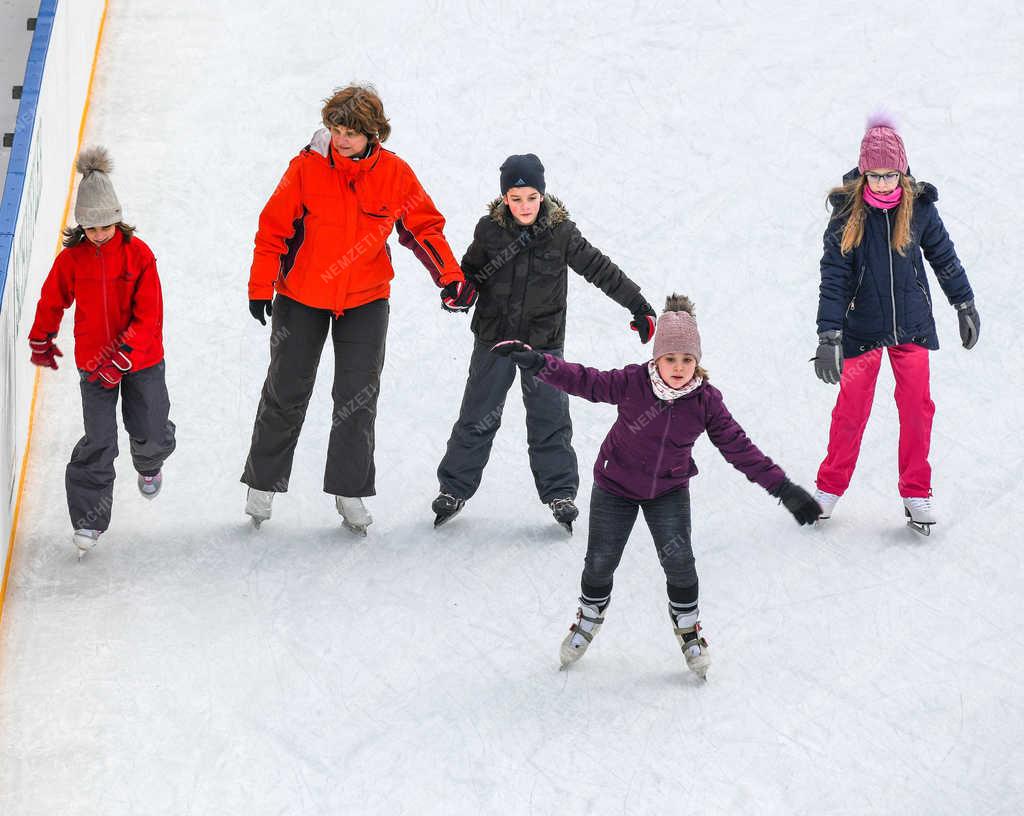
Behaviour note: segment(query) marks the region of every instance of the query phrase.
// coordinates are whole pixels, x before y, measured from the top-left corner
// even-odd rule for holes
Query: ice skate
[[[573,531],[572,524],[579,515],[578,509],[571,498],[561,498],[550,501],[549,506],[556,521],[561,526],[571,535]]]
[[[687,667],[701,678],[706,680],[707,671],[710,665],[710,657],[708,644],[702,633],[702,629],[699,621],[690,627],[680,628],[670,605],[669,612],[675,635],[685,658]]]
[[[431,507],[435,514],[434,527],[438,527],[446,523],[457,515],[465,505],[465,500],[457,498],[450,494],[442,492],[433,501]]]
[[[247,500],[245,509],[245,513],[249,515],[255,528],[259,530],[261,523],[271,518],[272,509],[271,505],[275,494],[273,491],[264,491],[255,489],[250,487],[247,493]]]
[[[162,471],[158,471],[155,475],[149,476],[145,476],[139,473],[137,483],[139,491],[144,498],[151,500],[155,498],[160,492],[162,485]]]
[[[358,497],[352,497],[336,496],[336,506],[343,519],[343,527],[363,537],[367,534],[367,527],[373,523],[373,519],[363,503],[362,498]]]
[[[83,528],[74,530],[73,542],[77,549],[78,553],[78,558],[81,559],[84,555],[95,547],[101,532],[96,530]]]
[[[933,510],[930,497],[904,497],[903,500],[908,527],[918,533],[926,536],[930,535],[932,525],[937,522]]]
[[[841,497],[837,495],[818,489],[814,492],[814,498],[818,503],[822,509],[822,511],[818,518],[819,521],[829,519],[835,506]]]
[[[604,621],[604,612],[608,610],[606,605],[604,611],[599,611],[598,606],[586,604],[582,603],[577,612],[577,620],[570,627],[569,633],[564,639],[560,648],[561,669],[565,669],[581,658],[600,629]]]

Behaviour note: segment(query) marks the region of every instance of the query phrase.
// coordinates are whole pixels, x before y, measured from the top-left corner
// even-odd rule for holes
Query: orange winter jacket
[[[328,309],[337,314],[366,303],[389,296],[393,270],[387,240],[393,228],[399,232],[399,243],[409,248],[426,267],[439,287],[465,278],[443,234],[444,220],[408,165],[395,154],[376,145],[369,157],[356,161],[339,156],[331,147],[329,131],[322,128],[293,160],[260,215],[248,290],[249,299],[270,299],[274,291],[312,307]]]
[[[149,247],[138,237],[126,239],[117,231],[113,238],[98,248],[86,239],[59,253],[43,285],[29,338],[43,338],[57,335],[65,309],[75,304],[74,324],[75,362],[79,369],[92,372],[114,352],[127,346],[134,371],[160,363],[165,358],[162,341],[163,313],[162,293],[154,256]]]

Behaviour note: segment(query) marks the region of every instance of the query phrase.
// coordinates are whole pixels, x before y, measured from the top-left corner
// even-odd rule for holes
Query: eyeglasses
[[[882,174],[870,172],[865,172],[865,176],[869,182],[878,183],[890,183],[898,181],[901,175],[901,172],[894,172]]]

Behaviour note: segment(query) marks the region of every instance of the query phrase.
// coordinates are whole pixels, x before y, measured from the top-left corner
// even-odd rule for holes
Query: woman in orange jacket
[[[271,360],[256,418],[250,451],[241,481],[248,486],[246,510],[257,527],[270,516],[274,493],[287,491],[295,446],[313,388],[323,346],[330,332],[335,352],[332,425],[325,470],[324,491],[333,495],[346,527],[363,535],[372,520],[361,499],[375,494],[374,429],[389,310],[390,281],[394,276],[387,239],[394,228],[402,245],[412,250],[440,288],[443,309],[466,313],[476,298],[475,287],[467,282],[443,234],[445,221],[404,160],[381,146],[391,132],[380,98],[372,88],[353,85],[337,91],[322,107],[323,127],[293,160],[260,216],[248,289],[250,313],[265,325],[265,314],[272,317]]]

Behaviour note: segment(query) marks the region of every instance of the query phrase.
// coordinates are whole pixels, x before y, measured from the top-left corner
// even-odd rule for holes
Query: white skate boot
[[[275,492],[258,490],[250,487],[247,492],[247,500],[245,509],[245,513],[249,515],[255,528],[259,529],[261,524],[265,521],[271,518],[272,511],[271,507]]]
[[[144,498],[151,500],[155,498],[160,492],[162,485],[162,471],[158,471],[154,476],[145,476],[139,473],[137,484],[139,491]]]
[[[921,534],[926,536],[930,535],[931,526],[937,522],[931,503],[930,497],[904,497],[903,500],[908,527]]]
[[[706,680],[706,676],[710,663],[710,657],[708,644],[702,633],[702,629],[699,621],[688,627],[680,627],[670,605],[669,612],[675,635],[685,658],[687,667],[701,678]]]
[[[576,622],[570,626],[569,634],[564,638],[560,648],[561,669],[565,669],[581,658],[600,629],[604,621],[604,614],[607,610],[607,603],[603,611],[599,611],[597,606],[583,603],[581,598],[581,604],[578,608]]]
[[[355,533],[363,536],[367,535],[367,527],[373,523],[373,519],[360,497],[352,497],[336,496],[336,506],[343,519],[343,526]]]
[[[835,506],[841,497],[838,495],[830,493],[817,489],[814,494],[814,498],[822,508],[822,513],[818,516],[819,520],[826,520],[830,518]]]
[[[101,532],[96,530],[82,528],[74,530],[73,542],[77,549],[79,559],[95,547]]]

